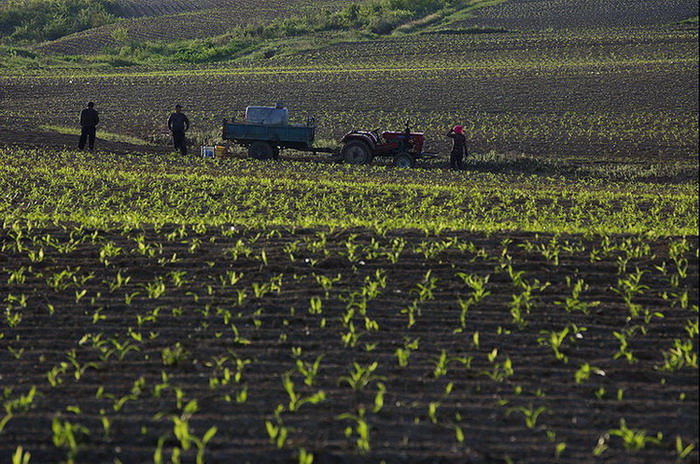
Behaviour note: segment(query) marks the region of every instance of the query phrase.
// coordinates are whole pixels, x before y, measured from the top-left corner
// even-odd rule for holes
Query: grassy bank
[[[33,52],[26,45],[56,38],[90,27],[83,23],[73,25],[60,32],[44,33],[40,27],[35,35],[22,34],[26,24],[50,21],[42,15],[15,15],[10,19],[9,12],[3,24],[7,31],[17,29],[6,37],[4,46],[0,47],[0,67],[62,66],[90,65],[120,67],[137,65],[182,64],[207,63],[245,58],[249,59],[266,58],[325,46],[339,41],[354,40],[368,40],[395,33],[402,34],[433,30],[446,20],[467,15],[474,9],[491,5],[502,0],[372,0],[351,3],[341,9],[308,7],[296,15],[262,24],[252,24],[233,28],[226,34],[205,39],[161,41],[130,40],[126,27],[117,28],[112,34],[120,45],[105,48],[101,54],[89,56],[47,56]],[[105,14],[99,25],[117,21],[109,12],[108,2],[103,7]],[[44,0],[33,0],[38,10]],[[85,0],[61,0],[67,2],[79,2]],[[474,33],[483,32],[475,28]]]

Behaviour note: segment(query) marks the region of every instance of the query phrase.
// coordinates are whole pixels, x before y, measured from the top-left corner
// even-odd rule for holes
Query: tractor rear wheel
[[[356,140],[355,141],[351,141],[345,144],[341,151],[341,155],[344,161],[350,164],[360,165],[363,164],[369,164],[371,161],[371,152],[369,146],[364,142]]]
[[[414,168],[416,163],[415,158],[411,154],[407,153],[398,153],[394,158],[393,163],[395,167],[400,168]]]
[[[271,160],[274,156],[274,149],[269,143],[263,142],[256,142],[249,146],[248,152],[251,157],[258,160]]]

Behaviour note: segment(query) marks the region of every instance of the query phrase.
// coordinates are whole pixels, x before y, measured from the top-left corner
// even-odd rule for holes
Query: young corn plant
[[[63,448],[67,450],[67,463],[75,463],[75,459],[78,454],[81,442],[90,435],[90,431],[84,426],[78,423],[72,423],[68,421],[61,421],[58,417],[54,417],[52,421],[53,443],[57,448]]]
[[[418,349],[420,338],[416,338],[412,340],[407,337],[404,338],[405,342],[403,348],[398,348],[395,352],[396,358],[397,356],[397,361],[400,367],[406,367],[408,364],[410,356],[412,352]]]
[[[12,464],[29,464],[31,456],[30,452],[24,450],[22,446],[18,446],[15,451],[12,457]]]
[[[366,410],[361,406],[358,410],[357,414],[349,413],[345,413],[337,416],[337,420],[351,420],[354,424],[354,428],[349,426],[345,430],[345,436],[349,438],[355,435],[357,448],[360,454],[365,454],[371,451],[370,438],[370,426],[365,417]]]
[[[122,248],[116,246],[116,244],[112,241],[105,243],[101,248],[99,252],[99,259],[102,264],[106,267],[108,267],[110,263],[112,258],[119,256],[123,252]]]
[[[292,372],[288,372],[283,375],[283,385],[285,390],[289,397],[288,409],[292,412],[297,411],[301,406],[307,403],[313,404],[317,404],[325,400],[325,394],[322,390],[304,398],[294,390],[294,383],[291,378]]]
[[[623,279],[619,278],[617,288],[612,288],[613,291],[621,296],[627,306],[630,313],[630,318],[636,318],[642,310],[642,306],[632,301],[635,297],[644,293],[644,291],[649,289],[648,286],[641,284],[642,277],[646,272],[637,268],[636,272],[628,275]]]
[[[334,284],[342,280],[342,275],[337,273],[337,276],[332,278],[328,277],[324,275],[320,275],[312,273],[317,283],[323,288],[326,299],[329,298],[331,289],[332,289]]]
[[[322,299],[317,296],[313,296],[315,297],[311,297],[309,304],[309,311],[308,309],[309,314],[315,315],[319,315],[323,313],[322,304]]]
[[[534,306],[534,299],[531,290],[527,289],[518,295],[513,295],[509,306],[510,311],[513,321],[521,331],[529,324],[525,318],[525,315],[529,314]]]
[[[386,393],[386,385],[381,382],[377,383],[378,390],[375,396],[374,402],[373,413],[379,413],[382,409],[384,405],[384,397]]]
[[[314,458],[314,454],[308,451],[304,448],[299,448],[298,453],[298,464],[313,464]]]
[[[346,383],[351,387],[353,391],[362,391],[366,386],[372,382],[376,382],[386,379],[382,376],[374,375],[374,371],[378,368],[378,363],[374,362],[366,367],[354,362],[354,371],[351,371],[349,375],[340,377],[340,383]]]
[[[290,430],[284,423],[281,414],[284,410],[284,405],[278,405],[274,413],[275,423],[269,420],[266,420],[265,425],[270,444],[275,444],[279,449],[283,448],[289,435]]]
[[[514,374],[511,360],[507,355],[502,362],[497,362],[498,356],[498,349],[494,348],[487,356],[488,361],[492,364],[492,370],[479,371],[479,375],[483,375],[489,377],[492,381],[501,382],[505,381],[506,379]]]
[[[433,270],[428,270],[424,276],[422,282],[419,282],[416,286],[411,292],[417,294],[421,302],[428,300],[433,300],[434,296],[433,292],[437,287],[437,278],[431,276]]]
[[[433,377],[437,379],[438,378],[447,374],[449,364],[453,363],[457,363],[461,364],[467,368],[470,368],[473,357],[448,357],[446,350],[442,350],[441,353],[435,362],[435,367],[433,371]]]
[[[600,305],[600,301],[585,302],[580,299],[581,294],[590,287],[585,283],[583,279],[578,279],[573,283],[571,277],[567,276],[566,278],[567,286],[572,290],[572,295],[563,301],[555,301],[554,304],[562,307],[569,313],[576,312],[580,312],[586,315],[590,314],[591,309]]]
[[[179,443],[179,447],[174,447],[172,456],[173,462],[179,462],[179,456],[182,451],[196,450],[196,464],[205,464],[205,458],[206,446],[214,437],[218,430],[216,426],[212,426],[203,434],[201,438],[196,436],[192,431],[189,424],[189,420],[198,409],[196,400],[191,400],[184,407],[182,414],[178,415],[172,415],[171,419],[173,426],[173,434]]]
[[[520,413],[524,418],[525,424],[528,429],[533,429],[537,426],[537,422],[540,416],[544,413],[548,411],[547,407],[542,406],[535,408],[531,402],[527,407],[522,406],[510,408],[506,410],[506,416],[510,416],[514,412]]]
[[[587,380],[594,374],[601,376],[605,376],[605,372],[598,368],[591,365],[587,363],[583,363],[579,368],[574,374],[574,379],[577,384],[580,384]]]
[[[677,456],[677,462],[681,462],[687,458],[692,452],[695,448],[695,444],[691,443],[687,444],[687,445],[683,443],[683,440],[681,436],[676,436],[675,447],[676,452]]]
[[[537,340],[540,346],[547,346],[551,347],[556,359],[568,364],[568,358],[561,350],[562,345],[569,335],[570,328],[566,326],[561,332],[544,330],[540,331],[541,335]]]
[[[383,254],[386,258],[391,264],[396,264],[399,260],[399,259],[407,244],[406,240],[400,237],[392,239],[391,244],[391,250],[386,250]]]
[[[674,372],[684,368],[691,368],[698,369],[698,356],[693,343],[692,339],[683,340],[679,339],[675,339],[672,347],[662,353],[664,358],[663,364],[656,366],[656,369],[664,371]]]
[[[313,363],[306,362],[299,359],[296,360],[296,370],[304,376],[304,383],[309,387],[313,386],[315,382],[323,355],[319,355],[314,361]]]
[[[634,453],[646,448],[647,445],[653,445],[660,446],[663,439],[663,435],[660,431],[654,436],[648,436],[648,432],[643,429],[632,429],[627,427],[625,419],[620,419],[620,427],[616,429],[611,429],[606,433],[610,436],[616,436],[622,439],[624,447],[627,452]]]
[[[613,359],[617,359],[622,358],[626,359],[629,364],[633,364],[639,362],[630,348],[630,341],[635,335],[640,326],[633,326],[628,328],[627,328],[620,332],[616,331],[613,332],[614,337],[618,339],[619,343],[618,351],[613,355]]]
[[[400,311],[401,314],[406,314],[408,318],[406,327],[409,328],[413,327],[416,323],[418,317],[421,316],[421,310],[418,304],[418,300],[414,300],[409,306],[405,308]]]

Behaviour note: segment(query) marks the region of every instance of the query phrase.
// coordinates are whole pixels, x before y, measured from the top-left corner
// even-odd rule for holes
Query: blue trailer
[[[224,119],[222,138],[227,141],[247,148],[249,155],[253,158],[261,160],[277,159],[281,149],[293,149],[302,151],[330,153],[334,151],[327,149],[314,147],[316,127],[314,121],[311,117],[306,124],[281,124],[275,125],[246,122],[229,122]]]

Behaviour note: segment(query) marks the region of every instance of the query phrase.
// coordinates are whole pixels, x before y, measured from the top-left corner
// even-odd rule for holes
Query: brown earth
[[[602,439],[606,463],[675,462],[676,435],[686,444],[698,439],[697,369],[658,370],[675,339],[688,340],[686,329],[698,314],[662,297],[687,290],[690,306],[698,304],[697,237],[691,239],[685,252],[688,273],[672,286],[668,282],[677,269],[669,257],[669,244],[677,239],[648,242],[619,237],[610,242],[574,236],[556,238],[523,234],[492,236],[455,233],[456,242],[445,246],[448,237],[428,237],[409,231],[378,237],[367,231],[239,231],[232,228],[199,233],[169,228],[113,232],[56,227],[33,230],[20,239],[9,228],[2,231],[0,262],[5,276],[24,267],[24,282],[0,280],[2,294],[27,297],[23,308],[16,300],[8,302],[7,316],[20,312],[21,323],[5,327],[0,344],[0,382],[9,401],[37,386],[37,397],[26,412],[16,412],[6,425],[0,441],[0,457],[6,461],[20,444],[39,462],[56,462],[67,454],[52,444],[51,418],[85,426],[90,435],[78,435],[77,462],[150,461],[161,436],[167,451],[180,444],[172,434],[172,416],[181,417],[183,404],[196,399],[199,406],[188,425],[199,438],[211,426],[219,429],[206,448],[206,462],[295,462],[298,447],[314,452],[316,463],[376,462],[413,463],[505,462],[506,455],[518,462],[592,462],[592,450]],[[297,370],[292,375],[295,391],[305,397],[322,389],[327,397],[319,404],[305,404],[292,413],[282,382],[283,373],[295,370],[297,359],[310,363],[322,355],[318,375],[310,388]],[[620,439],[605,433],[618,428],[623,417],[629,427],[663,435],[662,443],[627,453]],[[461,334],[458,298],[466,299],[470,290],[457,274],[461,272],[490,277],[485,289],[491,293],[469,309]],[[344,429],[353,422],[337,416],[365,407],[372,451],[363,456],[355,447],[356,436],[344,437]],[[612,290],[637,269],[642,269],[641,292],[632,299],[651,315],[631,317],[622,297]],[[523,325],[514,324],[511,301],[524,290],[500,264],[509,263],[527,285],[537,286]],[[270,444],[265,427],[279,403],[285,408],[280,417],[291,433],[281,450]],[[580,299],[591,304],[590,313],[565,311],[559,303],[572,295],[566,279],[583,279],[587,285]],[[354,392],[342,378],[354,370],[353,361],[365,366],[377,361],[376,379]],[[561,348],[566,360],[557,360],[542,331],[569,329]],[[340,318],[350,306],[356,309],[350,319],[361,336],[354,347],[340,340],[349,331]],[[240,381],[213,388],[210,379],[237,372],[235,359],[247,360]],[[614,358],[621,345],[614,333],[628,331],[633,362]],[[414,339],[420,339],[405,368],[398,365],[395,351]],[[577,384],[573,375],[585,362],[600,370]],[[66,289],[51,289],[48,282],[65,269],[75,276],[65,278]],[[183,351],[174,365],[162,361],[163,349],[175,349],[178,342]],[[545,408],[531,429],[526,426],[522,410]],[[553,239],[562,247],[557,262],[529,246],[553,250]],[[56,387],[49,384],[46,372],[67,363]],[[108,242],[122,251],[101,263],[100,252]],[[434,372],[442,350],[451,359],[443,376]],[[386,388],[383,408],[372,413],[380,381]],[[161,281],[166,285],[163,294],[149,298],[147,287]],[[310,298],[321,298],[321,314],[310,314]],[[315,276],[339,277],[326,291]],[[390,260],[391,250],[400,238],[406,241],[404,250]],[[407,307],[417,307],[416,324],[408,328]],[[244,274],[235,285],[224,284],[230,271]],[[247,402],[225,400],[247,388]],[[560,460],[553,457],[557,443],[567,444]],[[118,275],[131,281],[110,291]],[[514,372],[502,374],[505,358],[510,358]],[[114,348],[122,343],[135,347],[121,355]],[[39,248],[44,248],[43,261],[30,261]],[[463,443],[456,441],[455,426],[464,431]],[[620,262],[636,252],[620,275]],[[183,402],[177,407],[176,388],[182,390]],[[112,425],[105,435],[101,415]],[[419,284],[434,288],[421,296]],[[455,358],[472,358],[467,368]],[[181,287],[175,286],[174,273],[180,273]],[[685,461],[697,462],[697,449]],[[142,378],[146,383],[134,390],[134,382]],[[692,348],[697,354],[697,335],[692,337]],[[666,275],[658,270],[666,262]]]
[[[319,122],[319,137],[337,139],[350,129],[401,129],[405,120],[428,135],[428,149],[446,154],[450,150],[444,132],[456,122],[466,124],[473,152],[523,153],[539,157],[586,162],[612,160],[658,163],[697,163],[698,86],[697,28],[666,28],[563,35],[555,33],[505,34],[412,37],[367,43],[341,44],[295,57],[252,63],[248,69],[226,64],[187,72],[177,69],[149,72],[115,69],[113,74],[92,76],[74,75],[69,70],[55,76],[10,76],[0,78],[5,126],[17,130],[32,130],[41,124],[74,125],[85,99],[96,99],[105,130],[160,141],[168,139],[165,124],[170,107],[176,102],[183,103],[196,131],[216,138],[222,119],[238,115],[248,105],[264,105],[283,99],[298,122],[313,114]],[[456,43],[468,65],[451,69]],[[573,64],[559,67],[562,55]]]
[[[306,0],[281,1],[277,0],[248,0],[242,1],[220,0],[207,0],[198,2],[121,2],[118,15],[128,18],[113,24],[91,29],[40,44],[32,48],[37,52],[47,54],[77,55],[96,54],[104,52],[105,48],[122,46],[126,43],[116,39],[113,34],[116,29],[126,29],[128,41],[168,42],[179,40],[208,38],[222,35],[238,26],[266,23],[296,13],[301,9],[309,6]],[[319,7],[334,7],[339,4],[337,0],[316,0],[315,5]]]

